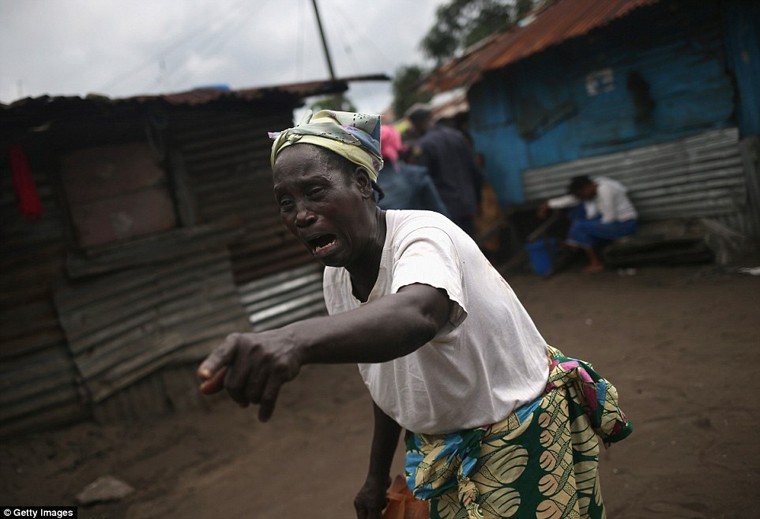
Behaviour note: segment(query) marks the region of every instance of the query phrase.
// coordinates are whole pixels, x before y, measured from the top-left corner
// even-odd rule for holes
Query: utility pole
[[[328,46],[324,32],[317,4],[317,0],[311,0],[314,8],[317,23],[326,59],[330,75],[331,80],[334,81],[336,79]]]
[[[319,32],[321,39],[329,71],[331,82],[336,83],[336,78],[329,49],[323,28],[317,3],[317,0],[312,0]],[[336,98],[340,105],[342,105],[337,108],[342,109],[343,99],[342,93],[336,94]]]

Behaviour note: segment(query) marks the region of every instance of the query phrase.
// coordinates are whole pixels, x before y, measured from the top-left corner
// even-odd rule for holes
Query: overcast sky
[[[208,85],[227,85],[234,89],[328,79],[329,74],[318,33],[311,0],[0,0],[0,102],[6,104],[23,97],[100,94],[112,97],[178,92]],[[317,0],[337,77],[383,73],[391,76],[400,65],[426,64],[418,44],[432,25],[436,7],[447,0]],[[352,83],[348,95],[361,111],[379,113],[392,103],[390,82]]]

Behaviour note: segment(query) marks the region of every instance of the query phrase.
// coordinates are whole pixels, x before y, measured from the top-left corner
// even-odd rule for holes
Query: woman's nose
[[[296,225],[299,227],[305,227],[312,224],[316,219],[316,215],[312,212],[303,204],[299,204],[297,208],[296,215]]]

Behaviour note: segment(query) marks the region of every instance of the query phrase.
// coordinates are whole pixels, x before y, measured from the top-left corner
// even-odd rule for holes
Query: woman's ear
[[[360,191],[365,198],[371,198],[373,195],[373,191],[372,182],[369,176],[369,174],[364,167],[357,167],[354,171],[354,179]]]

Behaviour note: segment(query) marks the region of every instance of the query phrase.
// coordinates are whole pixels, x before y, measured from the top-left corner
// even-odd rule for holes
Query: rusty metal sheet
[[[220,342],[229,332],[249,330],[238,294],[233,283],[227,251],[223,249],[194,255],[180,260],[74,283],[62,283],[55,291],[55,302],[71,353],[93,402],[100,402],[163,367],[180,359],[187,361],[202,355],[207,349],[206,345]]]
[[[283,112],[265,117],[254,117],[244,114],[225,112],[204,114],[202,119],[176,119],[172,121],[173,136],[182,154],[185,181],[194,194],[194,208],[199,223],[212,224],[231,223],[241,231],[241,237],[230,245],[236,284],[241,285],[262,277],[313,262],[310,254],[285,228],[280,219],[279,210],[272,192],[271,170],[269,160],[271,141],[268,137],[268,132],[292,126],[292,113]]]
[[[77,384],[78,372],[66,347],[65,339],[50,295],[50,285],[58,279],[63,271],[64,254],[62,220],[50,183],[51,172],[42,167],[32,154],[29,162],[41,197],[43,209],[39,221],[24,220],[19,213],[8,164],[0,160],[0,273],[0,396],[0,437],[8,437],[29,431],[73,422],[86,416],[87,409]]]
[[[313,261],[307,251],[282,227],[271,191],[267,131],[281,129],[292,124],[292,108],[301,102],[297,92],[306,93],[310,85],[269,91],[259,104],[212,104],[215,99],[242,99],[234,94],[209,93],[203,110],[177,109],[168,114],[173,150],[183,151],[188,166],[175,172],[185,177],[188,197],[196,214],[182,221],[184,228],[158,234],[110,247],[85,250],[74,267],[66,241],[66,212],[50,182],[61,173],[50,159],[47,170],[40,168],[30,153],[35,181],[43,199],[43,217],[37,222],[26,222],[19,216],[7,166],[0,164],[0,242],[6,245],[0,252],[1,279],[0,310],[11,310],[0,332],[3,363],[0,373],[9,381],[44,372],[44,391],[23,383],[3,388],[1,435],[73,421],[91,413],[91,403],[98,403],[176,362],[194,362],[229,332],[251,329],[234,284],[290,270]],[[120,124],[123,118],[141,115],[135,108],[154,99],[111,100],[103,98],[55,98],[43,97],[0,108],[0,123],[28,124],[38,117],[43,120],[79,118],[96,130],[98,124]],[[129,194],[148,192],[161,198],[157,191],[170,184],[147,175],[139,179],[119,179],[123,188],[139,187]],[[279,316],[291,317],[319,310],[312,286],[312,301]],[[227,251],[222,260],[210,252],[222,250],[238,229],[242,237],[231,246],[234,278]],[[117,199],[93,188],[95,203],[104,203],[101,220],[109,220],[106,201]],[[155,219],[154,210],[143,210],[134,221]],[[82,178],[80,194],[92,187]],[[81,144],[73,139],[62,150]],[[54,299],[51,289],[62,281]],[[86,194],[81,205],[94,202]],[[36,154],[47,158],[47,148]],[[144,174],[123,170],[122,175]],[[87,119],[96,111],[98,120]]]
[[[445,91],[475,83],[485,71],[498,69],[570,39],[580,36],[628,15],[637,8],[656,3],[661,0],[558,0],[538,11],[508,32],[491,37],[477,44],[464,55],[449,62],[438,68],[425,83],[424,88],[433,91]]]
[[[162,187],[147,189],[107,199],[71,206],[71,216],[78,233],[80,246],[87,247],[101,245],[171,229],[176,226],[176,216],[173,202],[166,188]]]
[[[242,285],[238,287],[242,302],[254,331],[261,331],[283,326],[302,319],[327,314],[322,287],[323,268],[319,265],[311,264],[304,266],[285,270]]]
[[[152,186],[165,181],[165,173],[160,167],[158,154],[145,142],[130,143],[77,150],[63,156],[61,160],[61,170],[62,182],[69,202],[73,204],[98,200]]]

